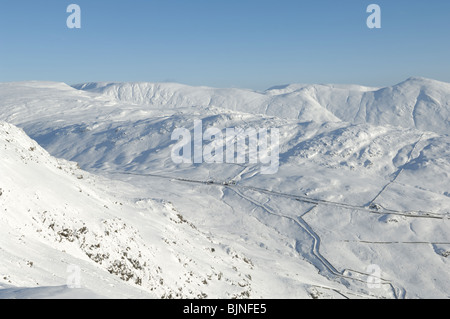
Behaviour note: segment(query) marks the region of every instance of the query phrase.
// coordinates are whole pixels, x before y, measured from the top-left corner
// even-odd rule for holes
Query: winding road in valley
[[[332,280],[344,281],[348,283],[353,282],[366,291],[355,295],[365,298],[369,297],[374,298],[378,298],[383,297],[370,293],[367,288],[367,284],[369,280],[374,279],[371,274],[361,272],[350,269],[339,270],[324,256],[320,253],[321,238],[303,218],[307,214],[317,207],[321,205],[338,207],[353,210],[362,210],[369,213],[384,214],[395,214],[415,218],[434,218],[443,219],[444,216],[434,214],[430,212],[399,211],[386,209],[381,210],[367,207],[310,198],[303,196],[283,193],[250,186],[243,186],[232,183],[228,183],[212,181],[204,181],[180,178],[156,174],[143,174],[127,172],[110,172],[115,174],[154,177],[167,179],[173,182],[180,182],[198,184],[214,187],[226,188],[233,192],[238,196],[243,199],[262,209],[266,213],[281,218],[289,220],[299,227],[311,240],[311,245],[308,253],[296,247],[296,251],[305,258],[319,270],[322,275]],[[313,205],[311,208],[295,218],[276,211],[265,203],[261,203],[247,194],[246,191],[252,191],[271,196],[282,197]],[[406,290],[398,285],[394,285],[391,281],[377,277],[378,284],[388,286],[393,298],[398,299],[404,299],[406,296]],[[345,292],[339,291],[341,295],[345,296]],[[301,245],[306,245],[303,241]],[[325,288],[334,289],[327,287],[322,287]]]

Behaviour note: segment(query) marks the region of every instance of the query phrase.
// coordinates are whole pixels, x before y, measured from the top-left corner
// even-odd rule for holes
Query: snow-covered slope
[[[0,236],[2,244],[0,248],[0,298],[192,298],[218,298],[269,297],[273,287],[283,287],[279,293],[281,297],[293,296],[306,297],[312,286],[326,284],[325,279],[315,273],[315,269],[308,262],[294,262],[298,274],[290,279],[289,289],[283,288],[287,278],[282,274],[271,273],[274,268],[263,263],[268,261],[263,249],[253,251],[247,255],[238,250],[239,246],[218,238],[190,222],[169,202],[142,197],[134,197],[144,193],[127,184],[112,181],[92,175],[79,169],[76,163],[53,158],[35,142],[28,138],[22,130],[4,122],[0,122],[0,208]],[[80,289],[70,289],[74,278],[78,268]],[[287,263],[278,268],[287,273],[285,267],[293,262]],[[335,289],[347,289],[334,282]]]
[[[8,211],[18,205],[21,213],[4,215],[9,228],[2,239],[12,241],[11,233],[36,234],[36,250],[45,253],[30,255],[17,242],[4,260],[26,258],[59,278],[54,281],[38,272],[27,277],[24,267],[18,270],[9,265],[1,272],[15,274],[14,281],[3,280],[4,296],[20,295],[17,287],[35,287],[34,278],[39,278],[39,285],[62,287],[66,268],[56,272],[43,256],[65,253],[72,258],[70,264],[86,265],[106,274],[100,284],[86,287],[93,295],[175,297],[344,297],[376,297],[399,298],[448,297],[450,241],[449,124],[449,84],[423,79],[412,78],[389,88],[325,85],[293,85],[274,87],[264,92],[233,89],[198,88],[175,84],[126,83],[122,84],[94,83],[71,87],[63,83],[33,82],[0,84],[0,119],[16,124],[54,156],[77,162],[88,174],[70,163],[54,159],[19,131],[15,135],[28,142],[8,144],[8,133],[3,133],[5,148],[0,165],[2,176],[13,176],[5,182],[0,178],[0,188],[16,190],[10,197],[0,196]],[[278,128],[280,132],[280,167],[275,175],[260,175],[260,164],[176,164],[171,159],[171,135],[175,128],[193,129],[194,120],[202,120],[204,128]],[[125,279],[113,264],[130,240],[143,257],[135,258],[144,269],[133,269],[123,294],[104,282]],[[110,219],[115,228],[118,218],[129,227],[107,243],[105,250],[96,248],[99,234],[112,233],[101,221]],[[63,227],[71,226],[73,242],[53,238],[51,228],[41,221],[53,218]],[[369,288],[371,264],[380,267],[382,279],[378,288]],[[80,238],[94,241],[95,254],[88,256]],[[25,223],[28,206],[37,207],[31,215],[41,223]],[[38,165],[24,160],[42,153]],[[79,234],[81,220],[92,232]],[[29,179],[39,181],[23,192]],[[48,291],[65,296],[65,289]],[[36,191],[42,183],[45,192]],[[37,234],[36,227],[44,229]]]
[[[157,107],[171,107],[212,106],[245,112],[272,115],[288,119],[297,119],[303,121],[333,121],[337,119],[353,123],[368,123],[378,125],[391,125],[409,128],[414,128],[446,134],[450,134],[450,84],[424,78],[411,78],[401,83],[390,87],[380,88],[371,88],[353,85],[291,85],[271,88],[264,92],[256,92],[238,89],[217,89],[202,87],[190,87],[185,85],[169,83],[90,83],[73,86],[78,89],[100,93],[118,100]]]
[[[133,234],[124,232],[122,238],[112,235],[121,245],[114,247],[104,237],[101,227],[114,222],[115,214],[119,215],[118,202],[113,202],[113,198],[105,193],[97,191],[95,185],[98,181],[79,169],[75,163],[54,159],[35,142],[29,139],[20,129],[0,121],[0,152],[1,156],[0,169],[1,174],[0,187],[0,227],[1,245],[0,252],[2,263],[0,264],[1,286],[8,289],[0,291],[3,296],[16,291],[20,297],[25,288],[43,287],[39,292],[46,294],[51,286],[64,288],[69,283],[68,278],[71,265],[80,266],[83,285],[87,290],[82,294],[103,296],[111,294],[122,298],[129,294],[136,296],[149,296],[149,294],[127,286],[108,274],[107,268],[112,266],[116,254],[125,249],[127,242]],[[101,268],[96,266],[94,261],[97,254],[103,255],[102,250],[109,250],[110,255]],[[117,285],[123,292],[113,289]]]

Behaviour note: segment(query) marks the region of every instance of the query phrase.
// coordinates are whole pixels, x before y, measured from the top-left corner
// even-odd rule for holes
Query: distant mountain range
[[[262,92],[238,89],[219,89],[204,87],[194,87],[171,83],[91,83],[75,85],[73,87],[82,90],[99,93],[121,101],[156,107],[164,107],[171,108],[197,106],[211,106],[243,112],[261,114],[289,119],[297,119],[303,121],[314,121],[319,122],[340,120],[352,123],[367,123],[377,125],[390,125],[429,131],[446,134],[450,134],[450,84],[429,79],[413,77],[396,85],[382,88],[375,88],[353,85],[322,85],[316,84],[310,85],[296,84],[274,87]]]

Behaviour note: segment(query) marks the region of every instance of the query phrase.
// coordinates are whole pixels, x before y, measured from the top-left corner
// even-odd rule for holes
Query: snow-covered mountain
[[[450,84],[424,78],[412,78],[391,87],[375,88],[352,85],[291,85],[274,87],[263,92],[256,92],[239,89],[216,89],[204,87],[190,87],[185,85],[170,83],[90,83],[73,86],[78,89],[100,93],[118,100],[128,102],[156,107],[167,107],[214,106],[248,113],[269,115],[289,119],[297,119],[303,121],[314,121],[319,122],[340,120],[353,123],[368,123],[378,125],[390,125],[436,132],[446,134],[450,134]]]
[[[156,297],[347,298],[368,297],[405,298],[448,297],[450,241],[450,121],[450,84],[419,78],[412,78],[392,87],[372,88],[350,85],[291,85],[274,87],[263,92],[188,86],[170,83],[92,83],[69,86],[63,83],[44,82],[0,83],[0,119],[22,128],[38,145],[13,125],[2,122],[0,126],[0,193],[0,206],[8,212],[2,215],[2,253],[12,263],[0,263],[0,297],[39,295],[73,295],[72,290],[63,287],[67,278],[67,265],[79,265],[82,271],[84,295],[113,297]],[[172,133],[177,127],[192,130],[195,120],[202,120],[203,128],[278,128],[280,133],[279,170],[273,175],[260,174],[261,164],[176,164],[171,160]],[[374,264],[382,272],[372,287]],[[48,288],[35,291],[37,284]],[[53,267],[54,260],[65,261]]]

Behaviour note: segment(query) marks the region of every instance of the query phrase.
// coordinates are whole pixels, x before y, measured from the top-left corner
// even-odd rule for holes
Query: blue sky
[[[46,80],[61,81],[71,84],[92,81],[171,81],[194,85],[205,85],[219,87],[242,87],[261,90],[274,85],[293,83],[350,83],[378,86],[395,84],[411,76],[422,76],[450,82],[450,1],[442,0],[415,1],[411,0],[341,0],[316,0],[312,1],[290,0],[141,0],[116,1],[86,0],[9,0],[0,4],[0,81]],[[382,12],[382,28],[370,30],[366,24],[366,7],[373,2],[381,6]],[[82,29],[68,29],[66,8],[73,2],[81,7]]]

